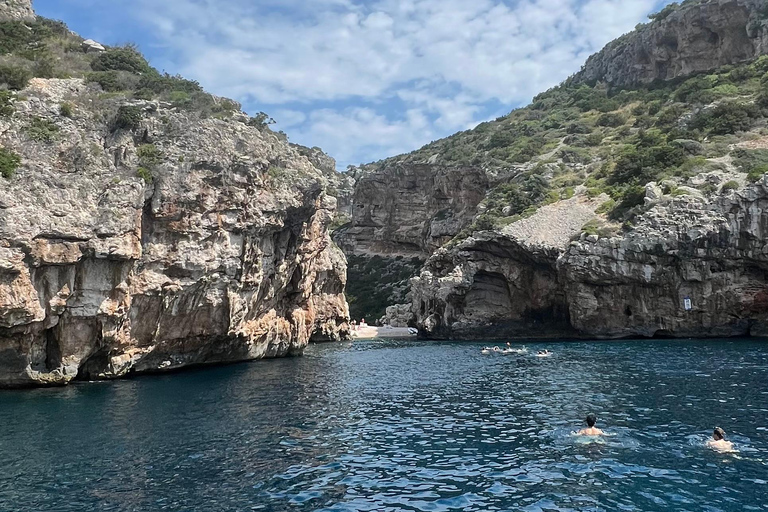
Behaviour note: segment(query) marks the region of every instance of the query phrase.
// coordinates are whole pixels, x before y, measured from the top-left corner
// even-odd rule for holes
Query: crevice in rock
[[[144,250],[152,237],[154,229],[154,219],[152,209],[152,199],[150,198],[146,199],[142,210],[141,225],[141,240],[142,250]]]
[[[89,356],[81,362],[75,380],[94,380],[108,368],[109,362],[109,355],[107,350],[104,349],[100,349]]]
[[[45,351],[46,355],[45,362],[46,371],[51,371],[60,367],[62,362],[62,355],[60,343],[57,334],[57,330],[55,327],[46,330],[44,334],[45,338]]]

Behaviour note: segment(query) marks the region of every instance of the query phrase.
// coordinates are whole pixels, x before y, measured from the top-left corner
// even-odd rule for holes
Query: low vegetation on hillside
[[[768,55],[754,61],[679,80],[630,89],[610,89],[599,84],[592,86],[570,80],[537,96],[530,105],[468,131],[432,143],[413,153],[388,160],[402,162],[434,162],[445,165],[482,167],[494,180],[495,186],[489,193],[474,224],[464,231],[464,235],[473,231],[500,227],[532,214],[542,205],[571,197],[581,185],[592,198],[606,192],[612,198],[604,210],[610,219],[629,222],[643,202],[645,184],[671,179],[681,181],[702,172],[728,168],[745,173],[752,182],[768,171],[766,148],[740,149],[736,144],[768,136]],[[701,193],[714,192],[705,187]]]
[[[169,102],[175,107],[198,112],[204,115],[224,115],[240,109],[239,104],[231,100],[215,97],[205,92],[198,82],[161,73],[150,65],[135,46],[109,47],[103,52],[86,52],[82,38],[70,32],[64,23],[39,17],[34,21],[0,21],[0,84],[11,90],[24,89],[31,78],[83,78],[100,86],[105,93],[139,99],[157,99]]]
[[[423,265],[424,261],[418,258],[405,258],[401,256],[389,258],[376,255],[372,257],[348,255],[348,283],[346,292],[349,305],[351,318],[358,321],[364,317],[369,324],[375,324],[385,313],[386,307],[390,305],[409,302],[407,296],[410,289],[409,281]]]

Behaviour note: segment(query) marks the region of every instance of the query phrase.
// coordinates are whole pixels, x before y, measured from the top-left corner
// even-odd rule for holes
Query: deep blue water
[[[372,341],[310,347],[304,357],[239,365],[105,383],[78,384],[64,389],[0,392],[0,511],[307,511],[311,510],[432,511],[462,510],[587,511],[723,511],[768,510],[768,343],[751,341],[678,341],[530,344],[532,350],[546,346],[555,352],[551,358],[480,355],[480,344]],[[597,413],[600,426],[613,434],[597,443],[571,435],[589,411]],[[741,450],[739,454],[717,454],[703,446],[708,433],[719,424]]]

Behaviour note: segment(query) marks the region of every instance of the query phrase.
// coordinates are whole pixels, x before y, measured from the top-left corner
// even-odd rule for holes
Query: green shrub
[[[132,130],[138,128],[143,118],[143,116],[141,108],[136,106],[120,106],[114,122],[115,129],[125,129]]]
[[[614,199],[618,202],[609,215],[610,218],[615,219],[624,219],[628,211],[636,207],[644,204],[645,194],[644,186],[630,186],[617,193]]]
[[[734,160],[734,164],[742,169],[742,171],[747,173],[749,181],[754,182],[761,178],[764,174],[768,173],[768,150],[763,149],[753,150],[738,149],[732,152]]]
[[[592,132],[592,128],[586,124],[582,122],[574,122],[569,124],[566,128],[566,132],[569,134],[589,134]]]
[[[174,76],[167,74],[162,75],[151,73],[142,77],[137,85],[140,90],[147,90],[157,94],[167,93],[174,91],[182,91],[188,93],[200,92],[204,90],[197,81],[188,80],[178,75]]]
[[[625,151],[616,163],[616,167],[609,177],[609,183],[626,184],[634,183],[640,185],[653,181],[662,173],[667,170],[681,165],[685,162],[686,156],[681,148],[664,144],[650,147],[632,147]]]
[[[602,143],[603,139],[603,135],[599,132],[593,132],[587,136],[585,141],[588,146],[594,146],[592,147],[598,146]]]
[[[732,180],[727,182],[722,186],[721,191],[721,192],[725,192],[733,190],[738,190],[739,186],[738,182]]]
[[[596,213],[601,214],[605,214],[611,211],[615,208],[617,202],[613,199],[609,199],[609,200],[603,203],[596,209]]]
[[[5,179],[9,179],[13,177],[21,162],[21,160],[19,156],[13,152],[3,147],[0,147],[0,173]]]
[[[46,51],[45,45],[40,43],[44,40],[56,36],[66,36],[70,32],[63,23],[39,17],[34,21],[6,21],[0,22],[0,54],[14,54],[33,60],[36,55]]]
[[[51,56],[47,55],[38,58],[35,62],[32,69],[32,75],[35,77],[51,79],[49,78],[58,78],[59,74],[57,73],[55,64]]]
[[[105,92],[117,92],[133,90],[138,82],[138,78],[136,76],[126,72],[112,71],[104,71],[100,72],[93,72],[86,74],[85,78],[87,82],[98,83]]]
[[[677,2],[673,2],[665,7],[659,12],[648,15],[648,19],[656,21],[660,21],[666,18],[681,6]]]
[[[32,77],[32,73],[26,68],[19,66],[0,65],[0,84],[6,84],[9,89],[16,90],[20,90],[25,88]]]
[[[597,120],[597,124],[600,126],[616,128],[624,125],[626,121],[625,115],[617,112],[603,113]]]
[[[98,55],[93,61],[91,66],[94,71],[126,71],[137,74],[150,73],[154,72],[154,70],[140,53],[133,47],[126,46],[110,48]]]
[[[74,107],[73,103],[65,102],[60,105],[60,107],[59,112],[62,117],[72,118],[74,114]]]
[[[171,103],[175,108],[188,109],[192,104],[192,98],[188,92],[182,91],[170,91],[168,98]]]
[[[591,162],[592,158],[591,154],[587,151],[582,149],[567,147],[561,149],[558,153],[559,158],[566,163],[578,163],[585,164]]]
[[[762,178],[766,174],[768,174],[768,165],[761,165],[753,168],[748,172],[747,179],[751,182],[755,182]]]
[[[150,184],[153,182],[153,177],[151,171],[143,167],[139,167],[137,170],[137,176],[141,178],[145,183]]]
[[[158,165],[162,162],[163,158],[162,152],[153,144],[145,144],[138,147],[137,151],[137,155],[139,159],[139,162],[142,167],[152,168]]]
[[[660,128],[671,128],[679,123],[681,117],[682,117],[686,110],[681,104],[675,104],[661,110],[656,116],[656,120],[655,125]]]
[[[608,97],[606,91],[584,85],[577,89],[570,91],[574,106],[585,112],[592,110],[596,110],[602,112],[610,112],[618,109],[620,105],[614,100]]]
[[[754,124],[755,118],[759,116],[759,113],[754,105],[747,104],[734,101],[728,101],[720,104],[714,108],[702,112],[695,117],[691,122],[689,126],[691,129],[704,131],[716,135],[720,135],[733,134],[740,131],[748,131]]]
[[[39,117],[33,117],[28,125],[23,128],[24,132],[33,140],[38,142],[51,143],[56,139],[59,133],[59,127],[55,122]]]
[[[15,111],[14,102],[15,98],[13,94],[9,91],[5,90],[0,90],[0,117],[9,117],[13,115]]]
[[[259,112],[259,113],[252,117],[248,121],[246,125],[256,127],[260,129],[264,129],[268,127],[268,125],[277,123],[276,121],[267,114],[263,112]]]

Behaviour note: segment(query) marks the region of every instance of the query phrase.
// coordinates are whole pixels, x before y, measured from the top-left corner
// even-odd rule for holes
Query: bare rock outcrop
[[[36,16],[33,10],[31,0],[0,0],[0,21],[7,21],[11,20],[16,21],[34,20]]]
[[[458,234],[475,216],[478,204],[482,201],[488,188],[488,179],[482,170],[474,168],[458,168],[426,164],[407,164],[390,163],[359,177],[356,182],[352,206],[352,222],[335,233],[334,238],[347,254],[373,254],[419,256],[428,255]]]
[[[768,179],[709,200],[688,196],[667,199],[652,206],[633,230],[618,236],[588,236],[570,244],[567,248],[529,244],[505,233],[481,232],[451,250],[441,249],[430,259],[412,287],[417,322],[423,336],[441,338],[506,337],[547,338],[578,337],[612,338],[665,336],[690,337],[768,335],[768,253],[765,242],[768,232]]]
[[[336,199],[326,193],[328,180],[310,161],[270,131],[247,126],[247,117],[237,114],[224,119],[204,118],[155,102],[121,100],[104,96],[98,87],[79,80],[33,79],[14,104],[15,114],[0,119],[0,145],[21,156],[21,166],[0,190],[0,386],[64,384],[74,379],[106,379],[137,372],[170,370],[190,365],[299,354],[311,339],[336,340],[348,337],[348,311],[344,294],[347,261],[329,237],[328,227],[336,211]],[[136,122],[130,128],[115,122],[118,112]],[[63,102],[70,104],[70,116],[59,115]]]
[[[768,54],[768,8],[763,0],[690,0],[679,7],[662,13],[657,19],[610,43],[598,53],[590,57],[583,68],[574,78],[575,82],[591,83],[604,82],[614,86],[628,86],[681,77],[752,59],[760,55]]]

